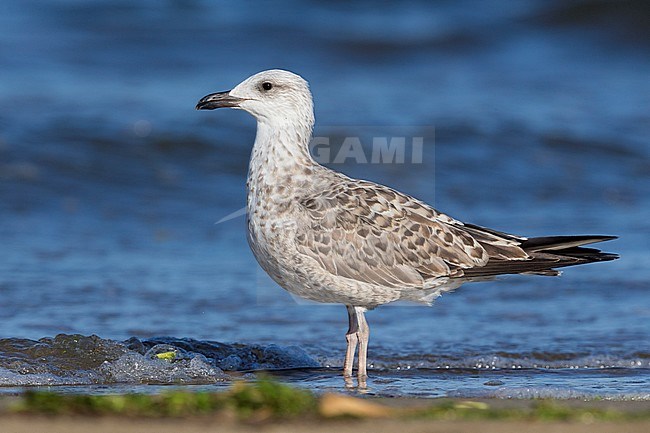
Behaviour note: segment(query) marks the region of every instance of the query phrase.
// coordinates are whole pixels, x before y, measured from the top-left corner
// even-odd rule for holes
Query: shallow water
[[[310,80],[316,103],[316,135],[337,138],[360,136],[366,152],[371,152],[371,135],[424,136],[422,163],[386,164],[329,164],[350,175],[379,181],[410,193],[462,220],[526,235],[600,233],[620,236],[602,248],[621,254],[619,261],[567,269],[562,277],[507,277],[498,281],[469,285],[438,300],[433,308],[389,305],[368,313],[371,329],[369,392],[379,395],[448,396],[649,398],[650,380],[650,221],[650,60],[646,2],[627,2],[624,8],[605,2],[490,2],[490,6],[465,3],[348,6],[317,2],[284,2],[254,7],[197,1],[159,3],[51,1],[47,3],[5,0],[0,18],[0,239],[0,384],[7,393],[27,385],[58,386],[59,390],[102,392],[160,389],[161,383],[214,388],[257,369],[277,369],[281,380],[318,390],[345,389],[337,371],[342,363],[346,318],[343,306],[317,305],[294,300],[262,274],[247,248],[242,217],[214,224],[244,206],[246,168],[255,122],[242,112],[193,112],[195,101],[208,92],[226,89],[252,73],[271,67],[290,68]],[[147,352],[157,343],[171,345],[182,355],[172,364]],[[223,343],[219,352],[208,341]]]

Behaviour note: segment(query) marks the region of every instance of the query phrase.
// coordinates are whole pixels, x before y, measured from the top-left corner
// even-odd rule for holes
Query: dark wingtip
[[[527,251],[556,251],[586,245],[617,239],[617,236],[603,235],[573,235],[571,236],[547,236],[530,238],[522,242],[521,247]]]
[[[603,242],[618,239],[618,236],[610,235],[595,235],[591,237],[597,241],[595,242]]]
[[[601,253],[599,257],[599,261],[607,261],[616,260],[620,258],[620,256],[619,254],[611,253]]]

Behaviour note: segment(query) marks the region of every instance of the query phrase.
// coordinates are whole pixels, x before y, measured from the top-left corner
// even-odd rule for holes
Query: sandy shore
[[[613,432],[646,433],[650,431],[650,421],[613,423],[609,422],[584,423],[572,422],[550,422],[494,421],[443,421],[421,420],[360,420],[302,421],[255,424],[245,424],[217,419],[136,419],[116,417],[91,418],[87,417],[63,417],[21,416],[14,415],[0,417],[0,430],[4,433],[113,433],[117,432],[124,433],[136,432],[141,433],[195,433],[218,432],[257,433],[305,432],[326,433],[338,432],[345,433],[354,433],[369,432],[378,433],[465,432],[498,433],[518,432],[539,433],[565,432],[578,433],[600,433]]]
[[[181,418],[155,418],[108,415],[102,416],[51,416],[5,412],[0,415],[0,433],[89,433],[131,433],[203,433],[208,432],[264,433],[287,432],[360,433],[364,432],[383,433],[450,432],[513,433],[517,432],[538,433],[561,432],[584,433],[627,432],[650,433],[650,416],[641,420],[603,421],[587,418],[573,421],[513,420],[437,420],[416,418],[344,419],[327,419],[310,417],[289,421],[275,421],[263,420],[242,422],[227,416],[201,416]],[[650,412],[650,402],[592,401],[565,400],[557,402],[564,407],[602,411],[614,411],[629,415],[633,419],[635,414]],[[432,400],[403,398],[391,399],[363,399],[371,404],[400,409],[417,409],[432,404]],[[508,400],[489,399],[472,401],[486,404],[493,408],[508,410],[526,409],[535,404],[535,400]],[[10,398],[3,401],[5,407],[15,399]],[[463,400],[447,400],[461,404]]]

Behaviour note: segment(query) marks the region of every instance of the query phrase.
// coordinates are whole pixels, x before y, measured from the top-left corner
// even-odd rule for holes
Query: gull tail
[[[586,245],[616,239],[616,236],[594,235],[583,235],[579,236],[557,236],[539,237],[522,240],[520,246],[531,258],[527,260],[517,260],[497,258],[489,260],[485,266],[464,270],[464,277],[488,277],[505,274],[526,274],[549,275],[559,275],[558,268],[590,263],[615,260],[620,257],[616,254],[603,252],[597,249],[582,247]]]

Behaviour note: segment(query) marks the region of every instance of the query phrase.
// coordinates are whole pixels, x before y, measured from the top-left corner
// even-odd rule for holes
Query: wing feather
[[[298,204],[301,220],[297,226],[296,243],[299,252],[316,260],[323,268],[335,275],[368,283],[389,287],[427,287],[428,282],[441,277],[462,275],[464,269],[485,266],[493,252],[498,257],[528,257],[518,246],[518,237],[501,237],[490,231],[483,232],[475,226],[467,227],[460,222],[435,210],[422,202],[384,186],[368,182],[349,180],[323,188],[323,192],[304,197]]]

